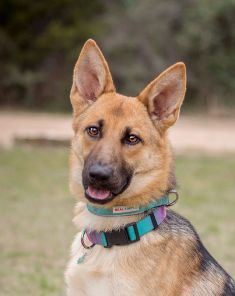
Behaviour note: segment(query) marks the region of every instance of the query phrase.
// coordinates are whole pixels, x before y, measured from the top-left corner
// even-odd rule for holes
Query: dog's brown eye
[[[100,133],[100,132],[99,128],[95,127],[96,126],[92,126],[87,128],[87,134],[88,132],[89,136],[94,137],[98,137]]]
[[[127,135],[124,140],[125,143],[129,145],[135,145],[139,143],[140,141],[141,143],[141,139],[137,136],[133,134],[129,134],[131,135]]]

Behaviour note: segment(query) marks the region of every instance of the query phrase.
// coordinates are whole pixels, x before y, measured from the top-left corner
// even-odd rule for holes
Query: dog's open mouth
[[[115,196],[110,190],[104,189],[99,189],[94,187],[90,185],[89,185],[87,189],[85,191],[86,198],[92,202],[97,203],[103,204],[108,202],[112,200]]]
[[[104,200],[108,198],[112,194],[111,191],[103,189],[98,189],[91,186],[88,186],[87,190],[86,191],[87,194],[92,198],[99,200]]]

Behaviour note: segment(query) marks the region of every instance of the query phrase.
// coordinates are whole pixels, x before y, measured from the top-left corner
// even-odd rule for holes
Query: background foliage
[[[131,95],[136,95],[146,83],[171,64],[177,61],[182,60],[186,62],[188,70],[188,93],[186,103],[191,107],[195,106],[208,110],[217,110],[225,106],[229,107],[234,105],[233,95],[235,90],[234,78],[235,66],[235,0],[196,0],[148,0],[144,1],[138,0],[103,1],[67,0],[38,1],[18,0],[1,0],[0,5],[0,61],[1,65],[0,80],[0,104],[32,108],[65,110],[70,107],[68,96],[70,88],[73,66],[83,43],[89,38],[95,38],[103,50],[108,60],[119,92]]]

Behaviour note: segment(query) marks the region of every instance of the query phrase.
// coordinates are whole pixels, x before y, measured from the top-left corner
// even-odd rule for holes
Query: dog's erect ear
[[[81,52],[74,69],[73,83],[70,96],[73,107],[75,112],[79,113],[89,104],[97,100],[100,95],[106,92],[110,92],[115,91],[115,89],[109,69],[108,65],[104,57],[94,40],[89,39],[84,45]]]
[[[184,63],[180,62],[175,64],[166,70],[161,74],[154,80],[142,91],[138,97],[140,101],[144,103],[147,108],[151,118],[155,124],[155,125],[164,130],[175,123],[178,118],[180,109],[185,95],[186,87],[186,69]]]

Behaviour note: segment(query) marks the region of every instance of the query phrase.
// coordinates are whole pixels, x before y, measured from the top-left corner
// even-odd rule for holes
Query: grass
[[[61,149],[38,149],[15,148],[10,151],[0,151],[0,186],[1,190],[0,225],[0,263],[0,295],[9,296],[27,295],[42,296],[53,296],[64,295],[64,288],[63,273],[69,252],[69,247],[76,230],[72,224],[73,207],[75,202],[70,195],[68,189],[68,151]],[[174,208],[188,218],[194,224],[206,246],[213,255],[225,268],[230,273],[235,277],[235,220],[234,216],[235,202],[235,158],[231,156],[205,156],[193,154],[185,156],[178,156],[176,165],[178,180],[181,185],[180,191],[181,200]]]
[[[36,296],[55,295],[64,295],[63,290],[63,273],[65,262],[68,256],[69,250],[69,245],[75,232],[71,221],[73,204],[74,202],[68,191],[68,179],[67,170],[68,164],[67,155],[67,151],[50,149],[25,150],[19,149],[15,149],[10,151],[1,151],[0,156],[0,178],[1,198],[0,221],[0,250],[1,248],[0,259],[1,264],[0,271],[0,295],[32,295]]]

